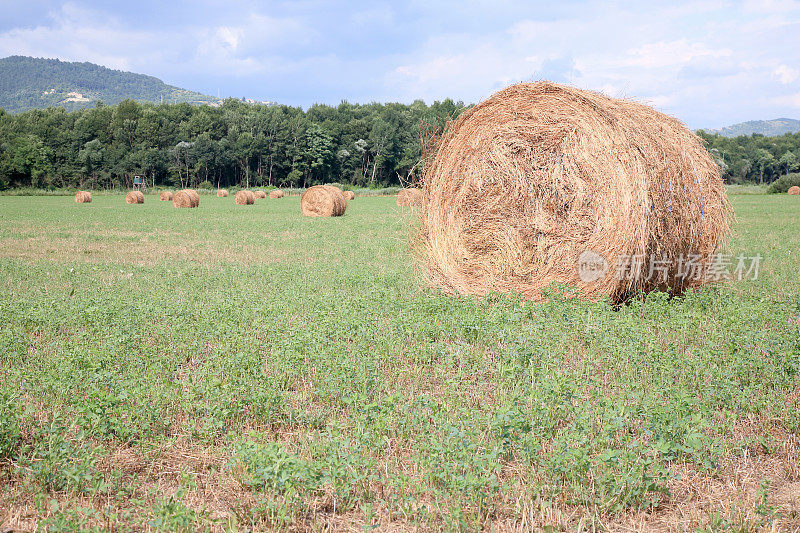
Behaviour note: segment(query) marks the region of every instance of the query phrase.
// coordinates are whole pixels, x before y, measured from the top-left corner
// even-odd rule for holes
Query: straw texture
[[[539,299],[553,282],[575,286],[580,297],[625,300],[639,291],[661,289],[677,293],[706,282],[705,276],[683,276],[681,258],[691,258],[699,270],[707,269],[716,251],[727,242],[732,211],[718,169],[699,138],[677,121],[644,105],[548,82],[511,85],[460,116],[444,134],[423,176],[419,247],[432,279],[450,292],[483,295],[493,291],[518,292],[530,299]],[[585,253],[600,267],[594,280],[581,275],[579,266]],[[643,260],[640,276],[630,275],[629,266]]]
[[[194,191],[190,189],[185,189],[174,193],[172,201],[175,208],[194,208],[199,206],[199,195]]]
[[[140,191],[131,191],[126,194],[125,201],[128,204],[144,204],[144,194]]]
[[[84,191],[78,191],[75,196],[75,203],[92,203],[92,196],[90,192]]]
[[[250,205],[254,204],[255,198],[254,194],[248,190],[240,190],[235,194],[234,199],[236,205]]]
[[[421,189],[413,187],[409,187],[399,191],[396,201],[398,206],[407,207],[421,205],[423,196]]]
[[[304,192],[301,198],[301,206],[302,214],[306,216],[325,217],[336,216],[340,216],[344,214],[347,206],[347,202],[344,197],[341,190],[334,186],[326,185],[320,185],[311,187]]]

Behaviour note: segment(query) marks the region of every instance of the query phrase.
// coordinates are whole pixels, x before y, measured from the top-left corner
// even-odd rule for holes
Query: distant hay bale
[[[198,207],[200,202],[200,199],[199,194],[196,190],[190,189],[184,189],[190,196],[192,200],[193,204],[193,207]]]
[[[171,201],[173,197],[173,193],[170,191],[163,191],[159,193],[159,200],[162,201]]]
[[[140,191],[131,191],[126,194],[125,201],[128,204],[144,204],[144,194]]]
[[[301,210],[303,215],[308,216],[322,217],[339,216],[343,215],[346,209],[347,205],[345,198],[341,190],[336,187],[328,185],[319,185],[311,187],[305,191],[301,197]]]
[[[75,196],[75,203],[92,203],[92,196],[90,192],[84,191],[78,191]]]
[[[793,186],[789,188],[787,192],[790,195],[800,195],[800,186]]]
[[[282,190],[276,190],[278,189],[274,190],[269,193],[269,197],[275,199],[284,197],[284,194]]]
[[[223,198],[223,197],[227,197],[230,195],[229,194],[228,190],[223,189],[219,189],[216,194],[217,196]]]
[[[267,196],[265,192],[261,190],[255,190],[257,191],[253,191],[253,194],[256,199],[265,199]]]
[[[348,191],[343,191],[343,195],[344,194],[346,200],[353,200],[355,197],[355,195],[353,191]]]
[[[411,187],[400,190],[397,196],[396,203],[399,206],[404,207],[419,206],[422,202],[422,189]]]
[[[710,281],[705,274],[720,247],[727,243],[731,210],[718,166],[709,155],[701,140],[679,121],[644,105],[548,82],[512,85],[460,115],[439,141],[436,153],[425,169],[418,245],[432,279],[450,292],[483,295],[493,291],[516,292],[532,300],[547,297],[543,292],[554,282],[574,287],[578,296],[594,299],[608,297],[621,302],[640,291],[665,290],[675,294]]]
[[[239,190],[235,195],[234,199],[236,205],[249,205],[254,204],[255,197],[252,191],[246,190]]]
[[[174,193],[172,201],[175,208],[195,208],[199,206],[199,195],[194,191],[190,189],[185,189]]]

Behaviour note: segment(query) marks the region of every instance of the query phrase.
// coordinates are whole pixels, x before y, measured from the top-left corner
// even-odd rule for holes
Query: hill
[[[710,130],[709,133],[717,133],[725,137],[748,136],[754,134],[760,134],[766,136],[779,136],[788,133],[795,133],[800,131],[800,120],[784,118],[779,118],[772,120],[759,120],[749,121],[722,128],[718,130]]]
[[[10,56],[0,60],[0,108],[13,113],[35,108],[61,106],[69,110],[95,106],[98,101],[108,104],[116,104],[127,98],[142,102],[167,103],[216,103],[219,99],[169,85],[152,76],[115,70],[87,62],[64,62],[57,59],[49,59],[20,56]]]

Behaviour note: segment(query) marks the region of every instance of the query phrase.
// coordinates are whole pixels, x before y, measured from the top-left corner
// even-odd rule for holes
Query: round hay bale
[[[355,195],[353,191],[348,191],[343,191],[343,193],[345,197],[346,200],[353,200],[355,197]]]
[[[199,206],[199,196],[196,192],[189,189],[185,189],[174,193],[172,201],[175,208],[194,208]]]
[[[223,189],[219,189],[216,194],[217,196],[223,198],[223,197],[227,197],[230,195],[229,194],[228,190]]]
[[[274,190],[269,193],[269,197],[274,199],[278,198],[282,198],[285,196],[284,195],[283,191],[279,190],[275,189],[277,190]]]
[[[399,191],[396,202],[398,206],[404,207],[419,206],[422,202],[422,189],[411,187],[410,188],[406,188]]]
[[[235,195],[234,199],[236,205],[253,205],[255,201],[255,197],[252,191],[246,190],[239,190]]]
[[[159,200],[162,201],[171,201],[173,197],[173,193],[170,191],[161,191],[159,194]]]
[[[199,194],[196,190],[190,189],[184,189],[190,196],[194,205],[191,207],[198,207],[200,202],[200,199]]]
[[[75,203],[92,203],[92,196],[90,192],[84,191],[78,191],[75,196]]]
[[[325,186],[331,187],[337,190],[341,194],[345,209],[346,210],[348,203],[348,195],[339,187],[332,185],[327,185]]]
[[[256,190],[258,191],[253,191],[253,196],[254,194],[255,199],[265,199],[267,196],[265,192],[260,190]]]
[[[140,191],[131,191],[126,194],[125,200],[126,204],[144,204],[144,194]]]
[[[660,289],[676,294],[709,281],[706,272],[718,249],[727,242],[732,212],[718,168],[699,139],[679,121],[644,105],[548,82],[536,82],[510,86],[462,114],[445,132],[423,178],[423,199],[418,243],[432,279],[450,292],[484,295],[492,291],[516,292],[534,300],[546,297],[543,293],[554,282],[576,287],[576,295],[592,299],[608,297],[620,302],[641,291]],[[689,271],[687,260],[697,266]]]
[[[800,186],[793,186],[789,188],[787,192],[790,195],[800,195]]]
[[[301,210],[303,215],[320,217],[339,216],[343,215],[347,207],[347,203],[341,190],[336,187],[328,185],[319,185],[311,187],[305,191],[301,197]]]

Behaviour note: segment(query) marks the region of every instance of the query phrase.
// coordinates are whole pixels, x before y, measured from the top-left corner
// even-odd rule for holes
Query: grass
[[[727,185],[726,188],[729,195],[752,194],[765,194],[767,191],[768,185],[748,184],[746,185]]]
[[[548,304],[529,305],[512,296],[450,298],[428,287],[408,251],[409,215],[389,198],[357,198],[342,218],[301,218],[297,196],[236,207],[231,198],[202,197],[200,208],[179,210],[149,195],[144,205],[125,205],[122,196],[97,195],[91,204],[75,204],[70,197],[0,197],[0,529],[101,530],[366,529],[525,530],[662,529],[708,531],[800,528],[800,284],[800,225],[797,198],[747,194],[732,197],[737,215],[731,252],[764,256],[759,279],[724,284],[672,300],[656,293],[622,308],[567,299],[556,291]]]
[[[74,197],[78,189],[72,188],[53,188],[49,189],[37,188],[17,188],[13,189],[0,190],[0,196],[65,196]],[[335,183],[334,185],[344,190],[352,190],[357,196],[383,196],[396,195],[402,188],[398,186],[389,186],[361,187],[345,184]],[[87,186],[81,190],[90,191],[93,196],[116,196],[120,194],[125,195],[130,190],[121,188],[113,189],[95,189]],[[268,192],[277,188],[283,190],[286,195],[301,195],[306,189],[302,187],[296,188],[290,187],[260,186],[254,185],[250,190],[262,190]],[[173,191],[180,190],[181,187],[152,187],[148,189],[148,194],[156,195],[163,190]],[[209,189],[198,188],[194,189],[201,195],[216,195],[217,187]],[[232,196],[242,188],[237,186],[226,188]]]

